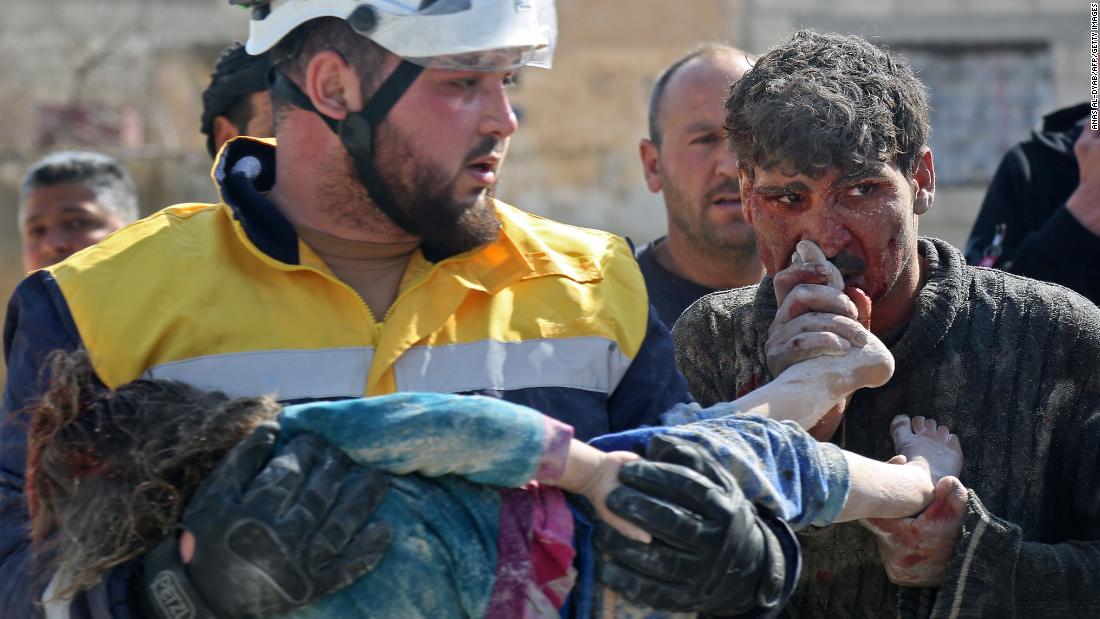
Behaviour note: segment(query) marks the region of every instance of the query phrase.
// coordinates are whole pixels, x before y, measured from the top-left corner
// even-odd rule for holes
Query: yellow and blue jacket
[[[669,335],[650,308],[643,280],[626,241],[612,234],[555,223],[496,202],[502,232],[494,243],[433,263],[416,253],[405,272],[396,301],[384,317],[375,317],[354,290],[334,277],[264,194],[274,181],[274,145],[268,142],[242,138],[225,147],[213,173],[224,202],[170,207],[132,225],[55,266],[33,273],[17,288],[9,305],[3,340],[9,373],[0,422],[0,605],[25,599],[16,589],[26,584],[26,507],[23,495],[25,428],[11,420],[41,393],[43,360],[51,350],[86,347],[100,380],[110,388],[141,377],[172,378],[235,396],[269,394],[286,403],[422,391],[488,395],[525,405],[573,425],[579,439],[656,423],[660,414],[678,402],[690,401],[685,381],[675,367]]]

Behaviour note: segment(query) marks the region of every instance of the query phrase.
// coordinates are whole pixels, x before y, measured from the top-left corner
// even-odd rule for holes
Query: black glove
[[[192,562],[182,566],[176,536],[169,537],[142,560],[146,612],[161,618],[190,619],[213,617],[224,619],[255,618],[284,613],[350,584],[377,564],[390,540],[390,527],[384,522],[367,523],[389,486],[384,475],[355,465],[342,453],[313,434],[299,435],[272,454],[280,426],[268,421],[233,449],[196,491],[182,516],[181,527],[196,536],[196,549]]]
[[[753,504],[746,499],[735,479],[706,451],[694,443],[674,437],[661,436],[652,439],[645,456],[649,460],[624,463],[618,479],[625,485],[610,493],[606,503],[613,512],[645,529],[655,537],[649,545],[629,540],[602,522],[597,526],[596,547],[606,555],[601,568],[601,581],[629,600],[661,610],[731,615],[777,608],[788,598],[798,577],[799,557],[793,533],[779,520],[759,516]],[[787,561],[782,541],[792,552],[793,560]]]

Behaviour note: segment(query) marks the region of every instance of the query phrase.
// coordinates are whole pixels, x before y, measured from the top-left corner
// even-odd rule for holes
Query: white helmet
[[[334,17],[346,20],[354,30],[405,60],[427,68],[471,70],[513,70],[525,65],[550,68],[557,32],[554,0],[230,0],[236,4],[254,7],[246,49],[251,54],[256,55],[266,52],[299,25],[315,18]]]

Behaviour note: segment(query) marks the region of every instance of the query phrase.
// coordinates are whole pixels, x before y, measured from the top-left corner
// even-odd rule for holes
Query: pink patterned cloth
[[[575,553],[573,546],[573,518],[562,492],[554,487],[533,482],[522,489],[502,489],[501,494],[500,523],[497,569],[487,617],[500,619],[555,617],[573,586],[576,574],[572,564]]]
[[[573,427],[547,416],[543,416],[544,434],[542,459],[533,479],[542,483],[555,484],[564,474],[565,467],[574,433]]]

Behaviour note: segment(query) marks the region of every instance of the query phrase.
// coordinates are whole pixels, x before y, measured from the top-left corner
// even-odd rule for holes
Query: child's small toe
[[[895,448],[899,450],[901,446],[905,444],[911,439],[913,435],[911,427],[911,421],[909,417],[905,415],[898,415],[891,421],[890,432],[895,444]]]
[[[957,435],[953,434],[949,434],[947,441],[947,445],[961,453],[961,443]]]

